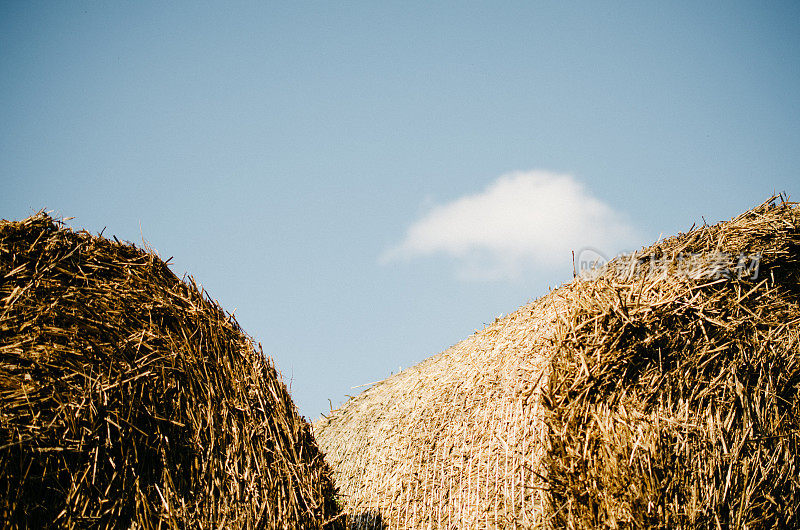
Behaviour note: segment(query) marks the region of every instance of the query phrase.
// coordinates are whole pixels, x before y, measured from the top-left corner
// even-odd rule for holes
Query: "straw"
[[[182,283],[157,256],[134,246],[70,230],[41,212],[20,222],[0,221],[0,526],[7,528],[319,528],[337,513],[330,475],[308,425],[298,413],[273,364],[240,328],[191,278]]]
[[[315,434],[335,475],[351,528],[510,528],[536,525],[542,522],[544,500],[539,462],[544,451],[543,412],[538,398],[525,399],[542,391],[547,379],[543,375],[548,362],[546,337],[552,330],[558,309],[555,294],[496,322],[446,351],[380,382],[315,424]]]
[[[732,220],[712,226],[705,225],[613,261],[591,275],[580,277],[479,331],[453,347],[375,385],[314,424],[315,435],[333,470],[351,528],[665,528],[684,527],[791,528],[800,526],[800,287],[800,207],[774,196],[770,200]]]
[[[618,527],[789,528],[800,526],[800,308],[798,304],[800,229],[800,208],[775,196],[762,205],[726,223],[700,228],[664,241],[609,266],[595,281],[579,282],[568,293],[568,303],[575,310],[557,332],[558,354],[553,357],[551,376],[545,398],[551,447],[545,462],[555,525],[575,528]],[[622,275],[622,261],[635,265]]]

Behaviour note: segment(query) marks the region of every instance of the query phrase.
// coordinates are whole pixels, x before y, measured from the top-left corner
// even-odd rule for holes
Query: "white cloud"
[[[511,172],[500,177],[480,193],[464,196],[448,203],[435,206],[410,226],[403,240],[380,256],[383,262],[408,259],[436,254],[444,254],[455,258],[459,264],[459,277],[472,279],[507,279],[516,277],[526,269],[551,269],[569,264],[571,272],[571,252],[590,246],[608,253],[617,252],[640,239],[624,216],[593,196],[573,176],[543,171]]]

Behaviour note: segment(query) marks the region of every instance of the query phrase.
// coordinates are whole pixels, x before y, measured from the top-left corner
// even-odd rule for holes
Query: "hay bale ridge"
[[[7,528],[319,528],[336,515],[333,484],[308,425],[296,409],[273,364],[229,316],[192,281],[181,282],[155,253],[69,229],[42,212],[20,222],[0,221],[0,526]]]

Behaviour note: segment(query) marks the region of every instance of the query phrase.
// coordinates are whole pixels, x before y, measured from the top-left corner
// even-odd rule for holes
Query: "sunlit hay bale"
[[[544,498],[539,463],[545,449],[543,410],[539,395],[546,380],[549,346],[547,339],[553,332],[554,319],[561,308],[559,296],[555,293],[497,321],[453,347],[370,388],[315,425],[315,433],[332,469],[353,528],[464,528],[535,526],[542,520]]]
[[[800,502],[800,419],[799,284],[800,212],[795,204],[771,201],[729,222],[696,229],[615,261],[588,278],[581,277],[492,324],[444,352],[375,385],[314,425],[317,438],[328,459],[352,528],[511,528],[682,527],[797,527]]]
[[[192,282],[182,283],[156,255],[119,242],[71,231],[42,213],[20,222],[0,221],[0,526],[15,528],[319,528],[337,513],[330,475],[308,425],[300,416],[272,364],[242,331],[237,323]]]

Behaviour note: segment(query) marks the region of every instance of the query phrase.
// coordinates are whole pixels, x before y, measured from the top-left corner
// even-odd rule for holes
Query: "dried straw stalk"
[[[66,229],[42,213],[20,222],[0,221],[0,526],[7,528],[319,528],[336,514],[333,485],[307,423],[298,414],[273,365],[225,312],[191,281],[182,283],[157,256],[133,246]]]

